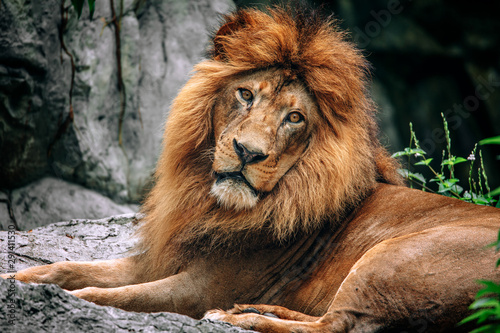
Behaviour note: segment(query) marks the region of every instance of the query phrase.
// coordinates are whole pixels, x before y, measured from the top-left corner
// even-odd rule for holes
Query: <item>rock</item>
[[[125,256],[135,243],[133,236],[137,219],[137,214],[124,214],[97,220],[75,219],[68,222],[60,222],[34,229],[28,232],[20,231],[15,231],[14,250],[17,259],[14,269],[18,270],[37,265],[69,260],[75,261],[110,259]],[[3,249],[7,249],[6,238],[7,231],[0,231],[0,243]],[[13,270],[6,266],[8,262],[5,257],[1,259],[0,268],[2,272]]]
[[[142,313],[128,312],[116,308],[99,306],[77,298],[65,292],[60,288],[54,285],[30,285],[16,281],[0,279],[0,287],[3,291],[0,295],[0,300],[3,306],[2,315],[0,319],[0,331],[5,332],[17,332],[21,333],[38,332],[97,332],[173,332],[207,333],[226,332],[236,333],[241,332],[250,332],[225,323],[206,320],[196,320],[183,315],[171,313]]]
[[[68,220],[73,218],[82,219],[93,219],[120,214],[133,213],[138,211],[137,205],[121,205],[114,202],[110,199],[94,191],[87,189],[80,185],[73,184],[53,177],[45,177],[30,184],[15,190],[11,192],[10,199],[10,206],[16,223],[19,230],[27,230],[31,229],[54,222]],[[1,230],[6,230],[8,224],[13,222],[7,209],[7,203],[4,198],[4,204],[0,204],[0,226]]]
[[[180,87],[186,80],[194,64],[200,60],[208,41],[208,31],[216,24],[219,13],[227,12],[233,5],[230,0],[148,1],[124,1],[120,35],[122,75],[125,91],[125,109],[122,132],[123,144],[118,142],[121,105],[118,81],[116,42],[109,1],[96,1],[94,20],[90,21],[85,10],[79,21],[69,0],[47,0],[42,6],[35,2],[5,2],[0,7],[0,157],[0,188],[13,189],[50,174],[97,191],[119,202],[138,202],[148,187],[160,148],[162,127],[168,113],[168,107]],[[116,13],[120,12],[120,1],[115,1]],[[74,120],[70,120],[70,97]],[[59,33],[61,29],[64,45],[60,43]],[[72,85],[72,70],[75,76]]]
[[[5,332],[153,332],[246,332],[243,330],[224,323],[204,320],[198,321],[186,316],[170,313],[142,313],[128,312],[115,308],[96,305],[77,298],[63,291],[60,287],[53,285],[38,285],[26,284],[16,281],[0,279],[0,287],[3,291],[0,295],[2,307],[0,318],[0,331]],[[14,267],[9,267],[7,253],[3,252],[0,267],[2,273],[38,265],[67,260],[94,260],[124,257],[136,241],[131,237],[138,217],[134,213],[97,220],[75,220],[53,224],[26,232],[15,232],[13,241],[15,262]],[[7,250],[7,232],[3,230],[0,234],[0,244],[3,251]]]
[[[121,204],[138,203],[150,186],[152,173],[160,150],[162,128],[167,116],[169,105],[196,62],[200,60],[208,41],[208,33],[216,24],[218,16],[233,7],[231,0],[147,1],[123,1],[124,6],[120,32],[121,72],[125,90],[122,134],[123,144],[118,144],[121,107],[121,96],[119,92],[115,34],[109,1],[97,1],[93,21],[89,20],[87,4],[79,21],[69,0],[48,0],[42,5],[36,2],[1,2],[0,11],[0,188],[13,193],[13,210],[21,228],[26,229],[69,218],[95,218],[132,211],[124,206],[119,206],[103,198],[102,194]],[[68,185],[61,186],[41,179],[48,176],[77,184],[101,194],[84,191],[78,204],[68,202],[68,191],[84,188]],[[11,221],[6,201],[0,199],[0,228]],[[115,1],[116,12],[120,13],[120,1]],[[49,184],[52,192],[42,186]]]
[[[46,177],[10,192],[9,198],[1,192],[6,198],[0,198],[0,230],[7,230],[8,224],[14,224],[18,230],[27,230],[52,223],[67,220],[74,218],[81,219],[95,219],[118,214],[134,213],[139,210],[137,205],[128,204],[120,205],[99,193],[85,188],[83,186],[70,183],[63,180],[51,177]],[[12,215],[8,212],[9,207],[12,211]]]

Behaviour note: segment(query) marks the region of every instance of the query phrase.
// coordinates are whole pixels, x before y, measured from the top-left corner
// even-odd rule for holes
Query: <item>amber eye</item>
[[[299,123],[303,121],[304,120],[304,116],[301,113],[297,112],[292,112],[290,113],[289,113],[286,119],[288,122],[293,123]]]
[[[251,91],[247,89],[239,89],[240,94],[243,99],[248,102],[251,102],[253,99],[253,95]]]

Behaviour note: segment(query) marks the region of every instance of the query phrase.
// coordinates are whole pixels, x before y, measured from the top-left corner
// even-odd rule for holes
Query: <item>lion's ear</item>
[[[239,31],[244,28],[250,23],[251,19],[250,15],[246,11],[240,10],[234,14],[226,16],[226,21],[219,29],[215,35],[213,42],[213,56],[214,60],[222,61],[226,59],[225,45],[229,37],[233,36]]]

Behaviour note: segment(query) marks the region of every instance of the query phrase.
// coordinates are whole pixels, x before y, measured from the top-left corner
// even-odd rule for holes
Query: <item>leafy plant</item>
[[[417,185],[424,191],[436,192],[446,196],[454,197],[458,199],[482,205],[494,205],[497,201],[497,207],[500,207],[500,200],[496,199],[500,194],[500,187],[492,191],[490,190],[484,164],[482,153],[476,144],[468,158],[459,157],[452,154],[450,135],[447,121],[442,113],[446,144],[446,148],[443,152],[439,171],[432,167],[433,158],[426,158],[426,153],[421,147],[414,131],[412,123],[410,123],[410,146],[401,151],[394,153],[392,157],[407,158],[408,169],[399,169],[400,173],[407,178],[411,186]],[[480,280],[476,281],[484,286],[475,296],[476,300],[468,307],[475,312],[457,324],[461,325],[475,321],[478,327],[469,333],[500,333],[500,284],[486,280]],[[469,191],[465,191],[455,173],[455,165],[469,162],[469,172],[468,183]],[[422,173],[418,173],[410,170],[412,164],[414,166],[427,168],[434,177],[428,181]],[[492,144],[500,144],[500,136],[479,141],[479,145]],[[500,231],[497,241],[489,246],[495,247],[496,251],[500,251]],[[500,267],[500,258],[496,263],[496,267]],[[480,157],[476,163],[476,156]]]
[[[494,199],[500,195],[500,188],[491,192],[488,182],[481,150],[476,145],[468,158],[459,157],[452,154],[450,134],[447,121],[442,113],[443,123],[446,141],[446,148],[442,153],[442,157],[439,170],[432,167],[433,158],[426,158],[426,153],[421,147],[414,131],[412,123],[410,123],[410,145],[402,151],[396,152],[392,156],[397,158],[406,157],[407,159],[408,168],[399,170],[402,175],[409,181],[411,187],[416,185],[424,191],[436,192],[443,195],[482,205],[493,205],[498,202],[497,207],[500,207],[500,201]],[[469,173],[468,184],[469,190],[465,191],[455,173],[455,166],[459,164],[469,162]],[[415,172],[410,169],[412,162],[414,166],[427,168],[434,177],[428,180],[422,173]],[[500,141],[500,137],[482,140],[479,144],[496,144]],[[478,161],[476,163],[476,155],[479,155]]]
[[[85,0],[71,0],[72,5],[76,11],[78,16],[78,18],[80,18],[83,8]],[[86,0],[88,1],[89,9],[89,16],[91,20],[92,20],[95,9],[95,0]]]
[[[500,145],[500,136],[496,136],[496,137],[489,138],[481,140],[479,143],[481,145],[489,144],[493,144]],[[500,196],[500,187],[499,187],[489,193],[492,196]],[[500,155],[496,157],[498,158],[496,159],[500,159]]]
[[[476,321],[478,327],[469,333],[496,333],[500,332],[500,284],[497,284],[492,281],[484,280],[480,280],[477,282],[485,286],[485,287],[478,292],[475,297],[476,300],[469,306],[469,309],[476,311],[457,324],[462,326],[463,324]],[[500,232],[499,232],[497,241],[489,246],[494,247],[497,253],[500,249]],[[496,263],[496,267],[500,266],[500,259],[498,259]]]

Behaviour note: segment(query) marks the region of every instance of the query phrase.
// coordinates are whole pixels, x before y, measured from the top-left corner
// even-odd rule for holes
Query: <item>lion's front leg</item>
[[[144,312],[172,312],[184,314],[196,318],[200,318],[207,309],[214,303],[209,290],[213,292],[213,288],[207,288],[207,281],[205,277],[193,276],[187,272],[183,272],[164,279],[150,282],[113,288],[102,288],[90,287],[78,290],[72,291],[71,294],[91,302],[101,305],[111,306],[123,309],[127,311]]]
[[[12,274],[4,274],[0,276],[3,278],[14,278],[17,280],[28,283],[56,284],[64,289],[71,290],[79,289],[91,286],[96,287],[115,287],[142,282],[137,273],[140,269],[138,266],[138,260],[134,257],[127,258],[92,262],[58,262],[53,264],[41,266],[31,267]]]

